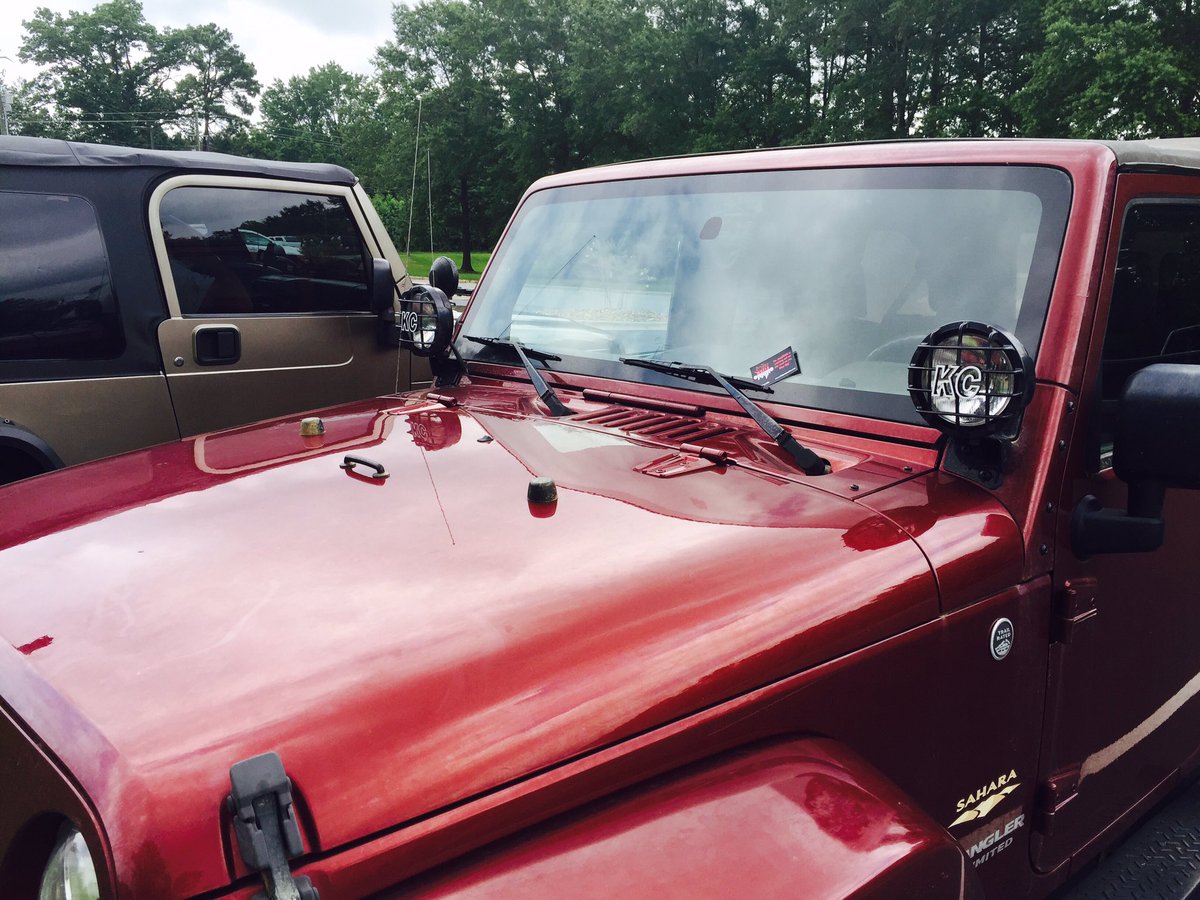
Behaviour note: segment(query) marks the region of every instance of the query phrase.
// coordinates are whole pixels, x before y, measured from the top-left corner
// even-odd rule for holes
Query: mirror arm
[[[451,387],[457,385],[466,373],[466,364],[452,340],[447,354],[429,359],[436,387]]]
[[[1105,508],[1099,499],[1090,494],[1083,497],[1073,511],[1071,523],[1071,543],[1073,553],[1082,560],[1096,554],[1146,552],[1157,550],[1163,544],[1165,527],[1162,511],[1165,494],[1165,487],[1160,482],[1137,482],[1129,486],[1128,511]]]
[[[376,334],[380,346],[387,348],[395,348],[400,346],[400,330],[396,322],[394,310],[388,309],[376,314]]]

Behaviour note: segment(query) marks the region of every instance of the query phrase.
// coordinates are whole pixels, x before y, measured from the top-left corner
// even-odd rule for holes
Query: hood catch
[[[256,894],[254,900],[319,900],[318,893],[307,876],[293,879],[287,859],[300,855],[303,848],[291,795],[291,780],[286,776],[280,756],[272,751],[235,763],[230,770],[231,794],[226,800],[232,814],[235,834],[242,857],[248,867],[261,873],[266,893]]]

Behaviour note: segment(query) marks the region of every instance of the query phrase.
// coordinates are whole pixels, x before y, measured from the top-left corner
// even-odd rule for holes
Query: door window
[[[370,256],[346,201],[340,197],[306,193],[231,188],[183,186],[167,192],[160,205],[160,219],[181,314],[189,316],[244,314],[293,314],[370,312],[369,280]]]
[[[70,196],[0,191],[0,360],[114,359],[124,351],[124,336],[110,276],[108,261],[94,208],[85,199]]]
[[[1200,203],[1148,201],[1131,206],[1124,222],[1113,287],[1113,295],[1102,358],[1101,387],[1103,415],[1101,443],[1102,463],[1107,465],[1116,403],[1126,380],[1141,367],[1160,362],[1200,364]]]

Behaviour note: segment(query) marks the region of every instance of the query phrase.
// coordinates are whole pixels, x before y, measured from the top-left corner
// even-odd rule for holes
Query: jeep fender
[[[880,773],[843,746],[825,739],[803,739],[754,747],[659,778],[559,818],[428,874],[414,887],[435,895],[612,897],[669,896],[726,897],[770,896],[827,897],[857,896],[951,898],[983,896],[975,874],[955,840]]]
[[[54,470],[63,467],[63,462],[51,446],[30,430],[4,417],[0,422],[0,484],[15,480],[14,475],[19,478]]]

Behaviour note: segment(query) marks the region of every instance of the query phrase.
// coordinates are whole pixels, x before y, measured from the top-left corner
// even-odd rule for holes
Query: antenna
[[[415,186],[420,135],[422,102],[422,97],[418,94],[418,110],[415,141],[414,146],[414,159],[412,175],[412,185],[410,191],[409,217],[405,256],[409,258],[411,250],[411,240],[413,205],[415,200]]]
[[[431,256],[434,252],[433,229],[432,206],[431,177],[430,148],[427,147],[427,185],[428,197],[427,202],[428,210],[430,241],[430,250]]]

